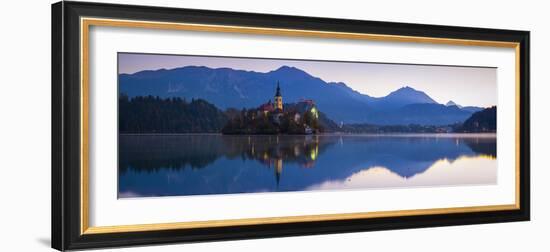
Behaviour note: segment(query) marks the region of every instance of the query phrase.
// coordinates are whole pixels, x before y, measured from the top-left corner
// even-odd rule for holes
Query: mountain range
[[[119,90],[130,97],[139,96],[179,97],[189,99],[203,98],[221,109],[236,108],[255,108],[273,98],[277,82],[280,85],[284,102],[293,103],[303,99],[313,99],[319,109],[335,122],[352,123],[365,123],[385,125],[399,124],[446,125],[464,121],[473,113],[483,109],[478,107],[465,107],[458,105],[451,101],[446,104],[439,104],[424,92],[406,86],[394,91],[383,97],[374,97],[357,92],[342,82],[326,82],[298,68],[287,66],[283,66],[277,69],[266,73],[225,68],[212,68],[201,66],[187,66],[179,68],[141,71],[133,74],[119,74]]]

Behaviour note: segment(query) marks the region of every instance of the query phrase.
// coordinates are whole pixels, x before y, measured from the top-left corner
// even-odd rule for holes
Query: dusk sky
[[[204,66],[214,68],[226,67],[241,70],[264,72],[275,70],[284,65],[298,68],[327,82],[343,82],[351,88],[361,93],[376,97],[386,96],[391,92],[403,86],[408,86],[418,90],[423,91],[439,103],[445,103],[451,100],[463,106],[476,106],[487,107],[497,104],[497,79],[496,68],[415,65],[339,62],[267,59],[213,57],[119,53],[119,73],[133,73],[145,70],[169,69],[187,66]]]

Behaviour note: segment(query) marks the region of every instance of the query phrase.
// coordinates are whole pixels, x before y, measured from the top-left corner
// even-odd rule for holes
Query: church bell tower
[[[276,93],[274,99],[275,104],[275,109],[282,111],[283,109],[283,105],[282,96],[280,90],[279,82],[277,82],[277,86]]]

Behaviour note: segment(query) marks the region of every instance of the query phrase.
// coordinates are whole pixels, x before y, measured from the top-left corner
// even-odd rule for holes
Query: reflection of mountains
[[[334,154],[341,158],[332,161],[334,167],[350,167],[349,173],[353,173],[371,167],[384,167],[404,178],[408,178],[423,172],[433,165],[437,160],[446,159],[452,161],[464,156],[471,156],[486,155],[496,157],[496,143],[494,138],[450,138],[416,137],[407,138],[403,137],[373,137],[371,138],[352,138],[343,142],[341,148],[335,147]],[[343,174],[341,179],[346,178],[350,174]]]
[[[186,168],[197,169],[210,169],[208,175],[210,183],[216,183],[215,179],[227,179],[236,168],[226,166],[239,166],[251,161],[273,170],[277,188],[281,190],[300,190],[307,186],[329,180],[339,180],[344,179],[352,174],[370,167],[385,167],[402,177],[407,178],[423,172],[438,160],[447,159],[451,161],[463,156],[474,156],[483,155],[496,158],[496,139],[492,137],[479,138],[429,137],[323,136],[236,136],[202,135],[143,136],[121,135],[119,139],[120,153],[120,171],[122,175],[130,169],[136,172],[146,171],[153,172],[165,169],[179,171]],[[256,191],[273,189],[257,181],[258,172],[253,169],[240,169],[237,177],[231,179],[242,184],[255,184]],[[241,159],[243,163],[234,163]],[[216,181],[221,184],[226,183],[223,181]]]

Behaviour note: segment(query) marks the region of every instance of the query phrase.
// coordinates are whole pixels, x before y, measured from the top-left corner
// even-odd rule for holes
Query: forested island
[[[239,112],[230,110],[228,111],[229,119],[226,125],[222,128],[221,132],[224,134],[315,134],[322,133],[326,130],[319,122],[319,114],[313,110],[313,112],[309,111],[305,111],[301,112],[297,110],[274,112],[266,112],[255,109],[245,109]]]

